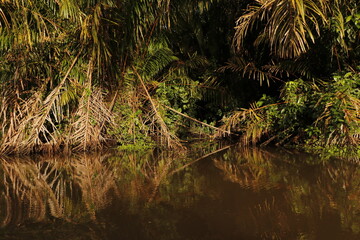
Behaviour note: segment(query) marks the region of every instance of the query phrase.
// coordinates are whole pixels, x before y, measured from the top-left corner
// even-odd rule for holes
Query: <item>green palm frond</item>
[[[158,45],[154,43],[150,43],[148,47],[148,53],[144,60],[140,73],[145,79],[149,79],[152,78],[158,74],[165,68],[170,64],[175,61],[179,60],[174,54],[168,47],[163,47],[162,45]]]
[[[309,0],[301,0],[297,1],[291,0],[258,0],[257,5],[249,7],[248,13],[240,17],[237,21],[236,33],[234,39],[234,43],[237,49],[241,51],[249,33],[259,32],[254,42],[254,46],[258,46],[263,43],[267,44],[275,55],[285,59],[297,57],[304,53],[308,50],[311,43],[314,43],[316,37],[320,35],[320,29],[321,25],[326,24],[328,20],[327,16],[329,1]]]
[[[238,56],[229,60],[226,65],[220,68],[220,71],[230,70],[234,72],[238,72],[242,74],[242,77],[250,78],[251,79],[258,80],[261,86],[265,82],[269,86],[271,81],[279,81],[283,75],[289,75],[289,73],[278,65],[275,65],[274,62],[271,62],[267,65],[259,66],[254,62],[248,62],[243,57]]]
[[[242,141],[244,145],[255,144],[259,142],[264,135],[268,134],[271,130],[271,122],[269,122],[265,113],[265,108],[270,108],[275,105],[266,105],[262,107],[258,107],[254,102],[248,109],[242,109],[238,111],[233,112],[229,117],[223,119],[224,125],[220,128],[228,132],[242,132]],[[218,132],[216,136],[221,136],[224,132]]]

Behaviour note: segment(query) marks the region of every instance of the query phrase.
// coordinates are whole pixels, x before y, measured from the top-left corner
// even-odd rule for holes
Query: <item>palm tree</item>
[[[160,55],[149,54],[155,43],[161,43],[166,50],[168,39],[164,32],[169,31],[171,25],[169,0],[127,1],[101,0],[97,1],[73,0],[29,1],[5,0],[0,2],[0,56],[0,104],[1,146],[0,153],[27,153],[41,151],[78,150],[99,149],[108,141],[107,131],[113,126],[114,120],[111,111],[114,104],[121,98],[119,93],[128,91],[128,73],[133,72],[132,83],[141,96],[144,91],[149,93],[145,101],[138,106],[146,110],[147,101],[153,102],[152,112],[159,112],[152,95],[150,82],[160,76],[167,76],[179,68],[168,71],[169,60],[173,55],[170,50]],[[156,131],[170,139],[167,127],[160,115],[156,114]]]
[[[95,136],[96,141],[101,141],[102,129],[109,118],[104,115],[104,106],[102,96],[97,89],[93,89],[93,84],[103,84],[106,76],[115,76],[108,69],[111,61],[110,50],[111,38],[105,29],[112,33],[109,28],[117,25],[111,19],[110,13],[106,19],[103,14],[115,6],[113,1],[35,1],[13,1],[7,0],[0,3],[1,15],[1,27],[0,38],[2,43],[0,47],[1,56],[0,77],[2,101],[1,118],[3,135],[1,152],[9,153],[20,152],[28,153],[35,151],[56,151],[61,145],[80,145],[79,141],[89,144],[86,132],[81,138],[67,139],[66,135],[78,131],[79,127],[75,124],[74,128],[65,128],[69,123],[81,121],[77,117],[71,118],[76,112],[86,111],[86,119],[82,119],[86,127],[87,133],[92,132],[90,126],[95,126],[100,129]],[[94,116],[95,112],[101,115],[100,119]]]
[[[350,21],[345,21],[357,11],[358,5],[356,1],[331,0],[257,0],[248,8],[247,13],[238,18],[233,44],[238,54],[237,59],[231,61],[228,68],[242,72],[247,76],[262,81],[285,79],[290,75],[311,77],[322,75],[314,71],[314,62],[320,61],[313,55],[321,55],[324,59],[320,59],[323,63],[319,69],[323,72],[329,68],[327,64],[333,64],[327,58],[334,56],[338,59],[337,66],[331,66],[330,72],[342,67],[350,62],[346,55],[339,56],[341,52],[351,51],[348,39],[350,35],[354,35]],[[359,42],[359,35],[355,33],[355,37]]]

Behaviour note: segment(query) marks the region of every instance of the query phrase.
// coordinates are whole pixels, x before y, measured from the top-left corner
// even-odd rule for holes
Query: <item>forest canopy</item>
[[[38,152],[65,152],[97,150],[109,145],[116,145],[123,149],[141,149],[157,146],[173,149],[184,149],[184,143],[197,139],[230,138],[246,145],[253,144],[307,145],[316,147],[337,146],[358,146],[360,134],[360,62],[360,14],[358,1],[353,0],[99,0],[0,0],[0,154],[26,154]]]

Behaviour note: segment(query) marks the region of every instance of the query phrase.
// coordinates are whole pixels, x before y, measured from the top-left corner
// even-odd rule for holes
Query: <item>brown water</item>
[[[0,239],[64,239],[68,240],[89,239],[154,239],[158,240],[187,239],[240,239],[360,239],[360,169],[357,164],[346,161],[329,160],[325,161],[309,155],[274,150],[244,149],[231,148],[203,158],[207,151],[194,153],[190,156],[181,156],[170,153],[141,155],[133,153],[119,153],[91,155],[79,155],[66,158],[54,158],[38,157],[0,159]]]

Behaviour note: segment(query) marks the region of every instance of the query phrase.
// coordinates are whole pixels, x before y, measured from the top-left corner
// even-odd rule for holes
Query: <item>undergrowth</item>
[[[242,142],[247,145],[252,144],[266,145],[271,143],[278,145],[300,145],[315,149],[330,146],[335,146],[341,148],[346,147],[357,146],[359,142],[360,126],[360,93],[359,89],[360,85],[360,77],[358,72],[346,72],[335,75],[332,80],[327,82],[319,80],[307,81],[299,79],[285,83],[281,91],[279,98],[275,98],[264,95],[248,109],[242,109],[232,113],[229,117],[225,118],[223,128],[233,132],[237,132],[241,134]]]

